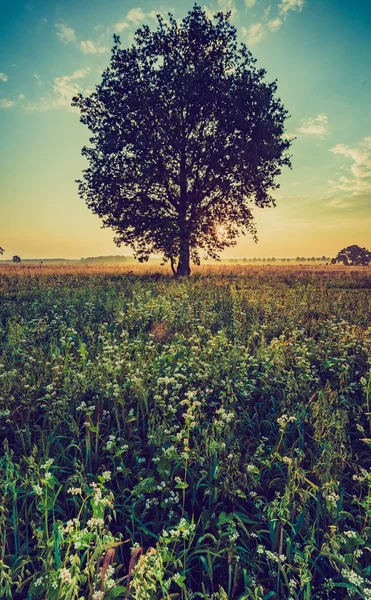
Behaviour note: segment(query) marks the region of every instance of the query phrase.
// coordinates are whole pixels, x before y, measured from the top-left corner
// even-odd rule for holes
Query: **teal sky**
[[[224,257],[335,255],[340,248],[354,243],[371,248],[371,0],[216,0],[206,5],[209,11],[230,10],[241,40],[246,42],[270,80],[277,79],[279,94],[291,117],[287,124],[287,134],[296,136],[292,149],[293,169],[285,171],[280,178],[281,188],[276,192],[277,208],[255,211],[259,237],[258,246],[243,236],[235,248],[225,251]],[[31,0],[25,3],[13,0],[0,6],[0,245],[6,249],[4,259],[18,253],[22,258],[43,257],[79,258],[83,256],[132,253],[113,244],[111,231],[101,229],[99,219],[90,213],[78,196],[75,182],[86,163],[79,153],[89,135],[70,105],[70,99],[77,91],[88,92],[100,81],[101,74],[108,62],[113,32],[119,32],[123,45],[130,45],[136,28],[144,22],[155,27],[155,14],[171,12],[180,19],[194,4],[172,0],[170,5],[152,1],[96,0]]]

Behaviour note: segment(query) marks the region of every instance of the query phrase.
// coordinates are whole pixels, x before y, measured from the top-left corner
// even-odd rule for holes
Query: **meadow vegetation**
[[[3,449],[0,460],[0,598],[19,600],[112,600],[167,600],[201,598],[209,600],[290,600],[371,598],[371,271],[362,268],[234,267],[197,268],[189,280],[176,280],[158,267],[130,271],[130,267],[37,267],[7,266],[0,267],[0,433]]]

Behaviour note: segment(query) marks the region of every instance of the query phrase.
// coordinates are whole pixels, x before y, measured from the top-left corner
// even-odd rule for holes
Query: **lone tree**
[[[17,264],[21,263],[21,259],[18,255],[14,255],[12,259],[13,263],[17,263]]]
[[[371,261],[371,252],[366,249],[361,247],[357,245],[352,245],[343,249],[337,254],[336,258],[331,261],[332,265],[337,262],[341,262],[345,265],[356,266],[367,266]]]
[[[277,84],[265,82],[265,71],[255,66],[256,61],[244,44],[237,45],[236,30],[230,23],[230,13],[217,13],[212,22],[196,4],[181,23],[170,14],[167,22],[158,14],[156,31],[144,26],[136,31],[133,45],[125,50],[120,47],[120,39],[115,34],[110,65],[103,74],[102,81],[90,96],[77,95],[72,104],[81,110],[81,120],[91,131],[90,145],[81,150],[90,163],[79,182],[79,193],[91,210],[103,219],[103,226],[112,228],[116,232],[115,243],[131,245],[137,258],[144,262],[153,253],[160,253],[170,262],[174,275],[190,275],[190,260],[199,264],[200,251],[215,259],[224,248],[235,245],[239,233],[249,233],[257,240],[251,207],[275,206],[271,191],[279,187],[276,181],[283,165],[291,166],[288,150],[291,142],[284,137],[284,126],[287,113],[276,94]]]

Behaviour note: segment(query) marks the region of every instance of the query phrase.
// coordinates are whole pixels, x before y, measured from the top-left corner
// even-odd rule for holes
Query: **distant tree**
[[[15,255],[14,257],[13,255],[12,261],[13,259],[13,263],[21,263],[21,258],[19,256]]]
[[[336,264],[337,261],[336,258],[332,258],[331,260],[331,264],[333,265]]]
[[[124,50],[120,46],[120,38],[115,35],[110,65],[103,74],[102,82],[90,96],[77,95],[72,104],[81,110],[81,120],[91,131],[90,145],[81,151],[90,163],[79,183],[79,193],[91,210],[103,219],[103,226],[114,229],[116,243],[132,246],[138,260],[148,260],[151,253],[161,253],[171,264],[174,274],[190,275],[190,260],[199,263],[200,252],[216,259],[224,248],[235,245],[239,233],[250,233],[256,240],[256,231],[251,206],[275,206],[271,192],[280,186],[275,182],[283,166],[291,166],[288,150],[291,143],[284,135],[287,113],[276,93],[278,84],[265,82],[265,71],[255,66],[256,61],[244,44],[238,45],[236,29],[230,24],[230,13],[218,13],[211,22],[204,10],[196,5],[180,23],[170,14],[167,22],[158,14],[157,30],[144,26],[135,33],[133,46]]]
[[[337,255],[334,262],[341,262],[345,265],[356,266],[362,265],[363,266],[367,266],[371,261],[371,252],[366,249],[361,247],[357,245],[351,245],[341,250]]]

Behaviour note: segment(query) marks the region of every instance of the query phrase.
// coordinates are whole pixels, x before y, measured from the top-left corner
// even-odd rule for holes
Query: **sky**
[[[254,210],[259,240],[257,245],[248,237],[241,237],[236,247],[224,250],[223,258],[249,257],[334,256],[342,247],[352,244],[371,247],[371,0],[211,0],[205,7],[210,13],[230,10],[240,41],[244,41],[267,73],[267,81],[277,79],[279,96],[290,114],[286,134],[295,138],[291,149],[293,169],[285,169],[279,179],[280,189],[274,192],[276,208]],[[79,114],[70,105],[72,96],[80,91],[88,95],[100,81],[102,72],[108,64],[113,33],[119,33],[123,47],[132,45],[134,31],[143,23],[155,28],[157,14],[173,13],[176,18],[183,18],[194,1],[170,0],[170,4],[157,4],[155,0],[25,0],[0,3],[0,244],[5,250],[4,259],[17,254],[23,258],[79,257],[132,253],[129,248],[114,246],[112,230],[102,229],[100,219],[90,212],[78,195],[76,180],[87,165],[80,148],[88,142],[88,129],[79,122]]]

